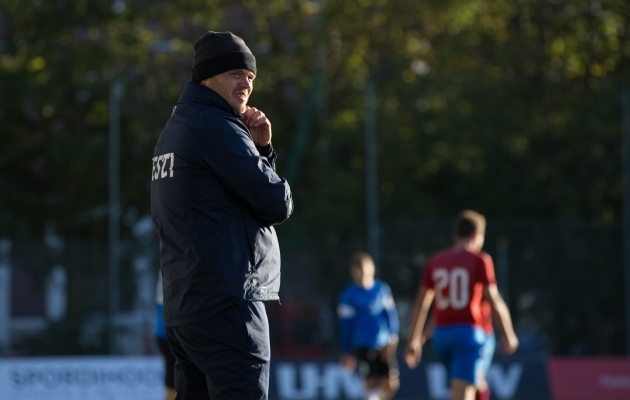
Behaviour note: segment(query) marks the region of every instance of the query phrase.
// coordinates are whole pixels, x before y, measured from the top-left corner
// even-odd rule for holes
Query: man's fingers
[[[259,125],[255,125],[260,119],[265,117],[264,113],[261,112],[261,111],[253,109],[256,110],[251,112],[252,113],[247,113],[247,115],[245,115],[244,122],[247,126],[257,126]]]
[[[246,123],[247,120],[251,114],[252,113],[251,108],[252,107],[246,106],[247,107],[245,111],[240,115],[240,119],[244,122],[242,123]]]
[[[269,122],[264,113],[263,113],[259,111],[250,117],[247,126],[254,127],[258,127],[262,125],[269,124]]]
[[[253,109],[256,111],[254,111],[250,114],[248,118],[247,123],[248,126],[252,126],[256,120],[260,117],[261,112],[259,110]]]
[[[256,145],[263,146],[269,144],[271,137],[271,124],[263,112],[253,107],[247,106],[245,112],[239,117],[243,123],[250,131],[253,137],[254,142]]]
[[[253,125],[254,127],[258,127],[264,124],[268,124],[268,120],[263,113],[262,117],[255,121]]]

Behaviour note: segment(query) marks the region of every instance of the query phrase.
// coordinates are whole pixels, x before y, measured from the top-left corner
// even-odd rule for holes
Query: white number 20
[[[436,307],[441,310],[451,307],[456,310],[465,308],[469,303],[469,275],[467,269],[460,267],[455,267],[450,271],[444,268],[438,268],[433,271],[432,277],[435,282],[436,300]],[[443,290],[448,288],[448,297],[444,295]]]

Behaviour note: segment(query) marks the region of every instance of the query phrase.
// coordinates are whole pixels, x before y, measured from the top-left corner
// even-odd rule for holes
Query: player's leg
[[[381,356],[378,359],[378,365],[374,366],[377,371],[380,378],[381,394],[380,396],[381,400],[390,400],[398,390],[400,386],[399,375],[399,369],[396,354],[392,354],[389,360],[383,360]]]
[[[450,382],[452,375],[452,368],[453,328],[451,327],[435,327],[431,342],[434,354],[435,354],[439,362],[445,367],[447,374],[447,381]]]
[[[481,328],[477,328],[470,326],[460,326],[453,328],[454,339],[453,342],[453,352],[451,381],[452,397],[453,400],[474,400],[478,386],[483,376],[484,369],[484,361],[482,355],[482,351],[486,338],[485,332]]]
[[[475,400],[476,389],[475,385],[471,384],[470,382],[455,378],[452,378],[450,384],[451,382],[451,389],[452,393],[451,396],[451,400]]]
[[[486,375],[486,371],[483,371],[480,377],[476,386],[476,389],[475,400],[489,400],[490,398],[490,392],[486,379],[485,380]]]
[[[364,383],[365,390],[364,391],[364,397],[363,395],[364,400],[380,400],[380,380],[372,376],[370,376],[365,378]]]
[[[182,347],[195,366],[205,375],[206,391],[212,399],[242,399],[267,400],[268,393],[270,349],[269,336],[269,327],[263,302],[253,302],[230,306],[218,314],[201,323],[178,328],[178,338]],[[179,400],[180,387],[176,385]],[[199,397],[189,397],[195,400]]]
[[[390,400],[394,395],[400,387],[400,382],[398,376],[394,377],[381,377],[380,380],[380,397],[379,395],[380,400]]]
[[[362,377],[364,384],[364,389],[363,400],[379,400],[380,385],[380,381],[375,378],[373,369],[374,367],[374,361],[377,356],[377,352],[375,350],[368,348],[358,348],[353,351],[357,362],[357,374]]]
[[[175,400],[177,395],[177,393],[174,387],[166,387],[166,389],[165,400]]]
[[[495,350],[496,344],[496,339],[494,333],[487,333],[485,341],[483,345],[481,356],[482,356],[482,369],[481,376],[478,383],[477,387],[477,391],[476,395],[475,400],[490,400],[490,390],[486,378],[488,370],[491,365]]]
[[[489,386],[485,385],[486,386],[479,386],[476,391],[475,400],[490,400],[490,391]]]
[[[390,374],[388,364],[379,359],[380,362],[373,362],[371,366],[370,374],[365,381],[365,398],[371,400],[387,400],[391,399],[398,389],[400,385],[397,368],[393,373]]]

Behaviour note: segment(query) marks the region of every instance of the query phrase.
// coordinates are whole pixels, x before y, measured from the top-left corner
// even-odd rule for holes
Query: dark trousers
[[[174,388],[174,373],[175,357],[168,344],[168,340],[160,337],[156,339],[159,348],[164,358],[165,371],[164,382],[166,387],[170,388]]]
[[[222,400],[226,399],[268,400],[270,350],[268,321],[264,305],[261,301],[233,305],[202,322],[178,327],[167,327],[167,334],[170,346],[176,358],[175,371],[175,388],[177,392],[176,400]]]

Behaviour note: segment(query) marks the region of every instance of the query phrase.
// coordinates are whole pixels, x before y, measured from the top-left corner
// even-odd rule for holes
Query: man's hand
[[[514,353],[517,349],[519,345],[519,341],[516,335],[504,335],[502,342],[502,349],[504,353],[509,355]]]
[[[242,121],[248,129],[253,139],[255,145],[260,147],[269,145],[271,141],[272,135],[271,124],[263,112],[253,107],[247,106],[245,112],[240,117]]]
[[[418,342],[410,342],[406,350],[404,355],[405,361],[407,365],[410,369],[414,369],[418,364],[421,358],[422,352],[422,345]]]
[[[354,372],[356,368],[356,358],[350,354],[342,354],[340,358],[340,363],[344,369],[345,369],[350,372]]]
[[[395,359],[395,356],[398,345],[398,335],[392,335],[388,344],[379,351],[380,360],[387,363],[391,360]]]

